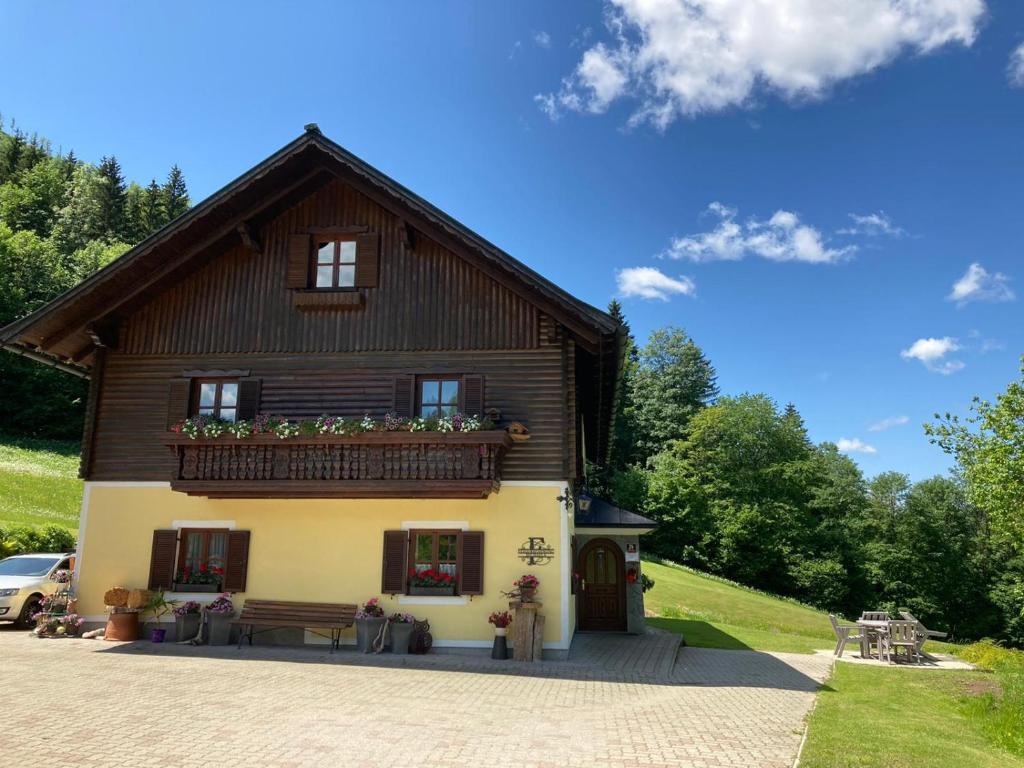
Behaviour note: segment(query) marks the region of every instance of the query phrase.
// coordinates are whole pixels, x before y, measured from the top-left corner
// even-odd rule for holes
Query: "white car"
[[[74,553],[63,553],[49,554],[39,553],[13,556],[0,561],[0,621],[14,621],[18,624],[26,627],[31,625],[31,616],[38,611],[40,602],[43,596],[56,592],[60,586],[55,577],[57,571],[71,569]]]

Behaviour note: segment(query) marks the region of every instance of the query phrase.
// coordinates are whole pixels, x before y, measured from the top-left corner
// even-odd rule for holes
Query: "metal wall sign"
[[[551,562],[554,556],[554,547],[545,543],[544,537],[529,537],[518,549],[517,554],[520,559],[529,565],[543,565]]]

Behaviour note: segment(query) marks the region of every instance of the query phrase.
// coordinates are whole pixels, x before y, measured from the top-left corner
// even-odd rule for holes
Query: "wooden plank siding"
[[[427,358],[421,353],[368,353],[341,355],[142,356],[113,353],[107,355],[94,439],[90,480],[168,480],[174,467],[174,457],[165,444],[168,382],[190,368],[231,369],[244,365],[252,376],[262,379],[261,411],[294,419],[315,417],[325,413],[357,417],[367,413],[380,419],[392,406],[394,376],[420,372],[478,373],[485,377],[488,408],[500,408],[504,420],[523,421],[531,430],[531,441],[514,444],[505,460],[503,477],[508,480],[565,479],[565,408],[562,379],[563,359],[560,345],[529,350],[446,352],[438,358]]]
[[[88,480],[168,481],[175,469],[175,454],[166,446],[169,383],[191,370],[243,370],[262,383],[258,411],[298,419],[325,415],[381,417],[394,407],[395,377],[429,373],[483,375],[486,407],[500,409],[503,423],[519,420],[530,428],[531,440],[511,446],[504,460],[503,480],[558,480],[574,477],[580,456],[576,447],[579,392],[575,378],[581,349],[559,323],[520,296],[431,240],[418,234],[410,248],[405,223],[340,181],[333,181],[259,228],[260,252],[241,245],[231,247],[128,315],[121,324],[118,347],[105,353],[88,465]],[[364,305],[343,310],[294,306],[294,290],[286,287],[290,235],[317,228],[366,226],[381,237],[378,286],[363,289]]]
[[[520,349],[538,346],[538,312],[534,306],[426,237],[417,238],[414,250],[404,246],[404,223],[342,182],[336,180],[268,224],[259,235],[264,247],[258,255],[239,244],[160,295],[124,321],[121,336],[122,351],[132,354],[198,354],[228,352],[331,352],[406,350]],[[295,311],[292,292],[286,288],[287,256],[290,235],[312,228],[359,225],[381,234],[379,286],[364,290],[365,306],[342,312],[330,308]]]

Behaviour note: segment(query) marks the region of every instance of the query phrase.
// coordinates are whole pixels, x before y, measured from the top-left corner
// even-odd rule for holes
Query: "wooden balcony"
[[[354,435],[319,435],[281,439],[271,435],[257,435],[241,440],[229,435],[192,440],[183,435],[169,434],[167,442],[178,460],[170,486],[176,491],[213,498],[484,498],[500,487],[502,458],[513,442],[505,430],[472,432],[370,432]]]

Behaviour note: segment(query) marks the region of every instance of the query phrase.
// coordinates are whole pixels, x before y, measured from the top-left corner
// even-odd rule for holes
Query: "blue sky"
[[[913,5],[887,0],[775,0],[691,0],[691,15],[680,2],[621,0],[616,4],[570,2],[326,4],[284,6],[261,3],[153,4],[3,3],[0,9],[8,66],[0,77],[0,113],[89,161],[116,152],[129,179],[162,178],[174,161],[184,169],[194,200],[201,199],[299,134],[313,120],[330,136],[582,298],[600,307],[619,294],[638,339],[660,325],[683,325],[711,356],[723,393],[762,392],[799,407],[815,441],[844,439],[868,474],[894,468],[920,478],[946,469],[948,459],[926,441],[920,426],[935,410],[962,412],[974,394],[991,397],[1015,377],[1024,342],[1020,298],[1024,285],[1021,221],[1024,135],[1024,5],[1006,0],[951,0]]]

